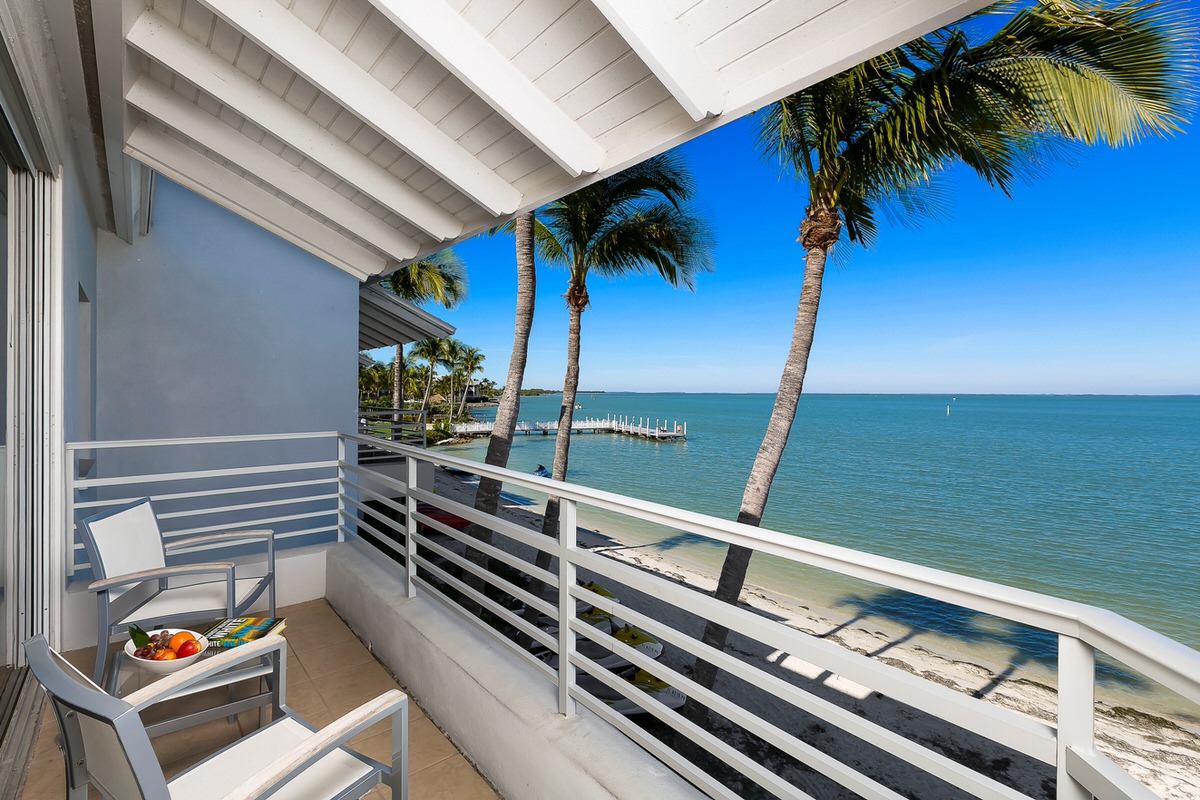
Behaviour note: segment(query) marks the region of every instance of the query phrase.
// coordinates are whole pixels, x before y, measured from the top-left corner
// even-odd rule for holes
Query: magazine
[[[238,617],[219,620],[202,633],[209,642],[210,648],[228,648],[259,639],[271,633],[277,633],[283,630],[286,624],[286,618],[266,618]]]

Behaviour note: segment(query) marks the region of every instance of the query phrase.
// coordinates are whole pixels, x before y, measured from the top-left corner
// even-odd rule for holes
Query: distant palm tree
[[[578,385],[582,311],[588,307],[587,277],[592,271],[607,278],[653,270],[673,286],[692,288],[695,273],[711,269],[711,236],[706,221],[686,206],[695,191],[691,175],[679,155],[663,154],[572,193],[540,210],[535,230],[538,255],[547,263],[565,265],[570,273],[565,297],[568,311],[567,361],[551,477],[560,481],[566,478],[573,412]],[[558,535],[558,499],[551,498],[544,517],[543,534]]]
[[[475,373],[481,370],[486,357],[478,348],[470,346],[464,346],[460,352],[456,365],[463,375],[463,392],[456,418],[461,418],[464,412],[470,384]]]
[[[439,340],[442,349],[439,356],[439,365],[447,369],[449,380],[449,389],[447,397],[447,421],[452,422],[455,393],[455,380],[457,371],[465,346],[460,340],[453,338],[446,338]]]
[[[793,422],[812,344],[827,254],[843,236],[851,243],[870,244],[876,231],[875,212],[888,207],[915,214],[937,213],[936,194],[923,193],[934,173],[959,160],[992,185],[1008,193],[1022,168],[1036,170],[1045,156],[1061,154],[1070,143],[1124,145],[1147,135],[1163,135],[1180,130],[1182,111],[1194,98],[1190,52],[1197,32],[1163,3],[1105,5],[1074,0],[1043,0],[1016,12],[992,35],[975,43],[961,27],[947,28],[896,49],[772,104],[758,121],[762,150],[776,156],[808,187],[808,202],[798,234],[806,259],[792,339],[769,422],[744,490],[737,521],[758,526]],[[716,597],[730,603],[738,602],[752,550],[731,544],[717,583]],[[724,648],[728,630],[710,621],[702,639],[712,647]],[[698,660],[694,679],[711,687],[718,669]],[[1053,225],[1053,221],[1033,214],[1030,224]]]
[[[421,408],[421,412],[426,412],[428,408],[433,384],[436,377],[436,367],[440,364],[443,350],[443,340],[432,338],[416,342],[411,350],[412,357],[426,362],[427,368],[426,383]]]
[[[465,267],[457,253],[451,249],[446,249],[427,257],[409,262],[384,278],[383,285],[400,298],[416,304],[435,302],[449,309],[455,308],[466,296],[468,286]],[[404,393],[401,377],[403,373],[403,345],[396,343],[393,367],[393,408],[402,409]]]

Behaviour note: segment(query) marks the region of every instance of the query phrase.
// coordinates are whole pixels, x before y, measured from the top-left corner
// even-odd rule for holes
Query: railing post
[[[570,622],[575,618],[575,601],[569,592],[576,581],[576,568],[572,558],[577,538],[577,507],[574,499],[563,498],[560,503],[558,562],[559,590],[558,594],[559,618],[558,644],[559,650],[558,686],[559,694],[559,712],[569,717],[576,713],[575,702],[570,696],[570,691],[576,681],[576,675],[571,656],[575,648],[575,635],[570,628]]]
[[[343,465],[347,463],[347,450],[345,437],[339,435],[336,440],[337,444],[337,481],[338,485],[337,520],[335,526],[337,533],[338,542],[345,542],[345,529],[349,523],[348,505],[346,501],[347,493],[347,472]]]
[[[1068,746],[1087,753],[1094,747],[1094,709],[1095,657],[1093,648],[1078,638],[1060,634],[1058,647],[1057,782],[1057,800],[1092,800],[1092,794],[1067,774],[1066,755]]]
[[[415,583],[416,567],[415,561],[416,551],[415,535],[417,530],[417,523],[415,516],[417,505],[416,499],[412,493],[412,488],[417,485],[418,475],[418,463],[416,458],[408,455],[406,459],[405,524],[405,580],[407,597],[412,598],[416,596],[416,587]]]

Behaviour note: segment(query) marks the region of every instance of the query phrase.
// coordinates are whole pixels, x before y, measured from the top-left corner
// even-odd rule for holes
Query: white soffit
[[[360,288],[359,319],[359,350],[367,350],[431,338],[446,338],[455,332],[454,326],[413,305],[398,298],[377,285],[367,284]]]
[[[985,5],[983,0],[479,0],[92,0],[95,67],[117,233],[130,240],[137,199],[126,157],[152,167],[362,279],[442,248],[664,150]]]

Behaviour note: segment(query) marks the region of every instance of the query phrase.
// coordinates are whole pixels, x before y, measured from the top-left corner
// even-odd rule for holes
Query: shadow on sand
[[[1053,672],[1057,670],[1058,637],[1055,633],[1006,620],[938,600],[897,590],[888,589],[866,598],[855,595],[841,597],[835,605],[854,608],[856,615],[821,636],[827,638],[852,625],[867,618],[881,618],[906,627],[908,631],[870,654],[876,656],[923,633],[939,634],[968,643],[997,644],[1011,650],[1008,666],[973,694],[983,698],[1027,664],[1040,664]],[[1098,683],[1138,690],[1149,690],[1148,680],[1097,654],[1096,679]]]

